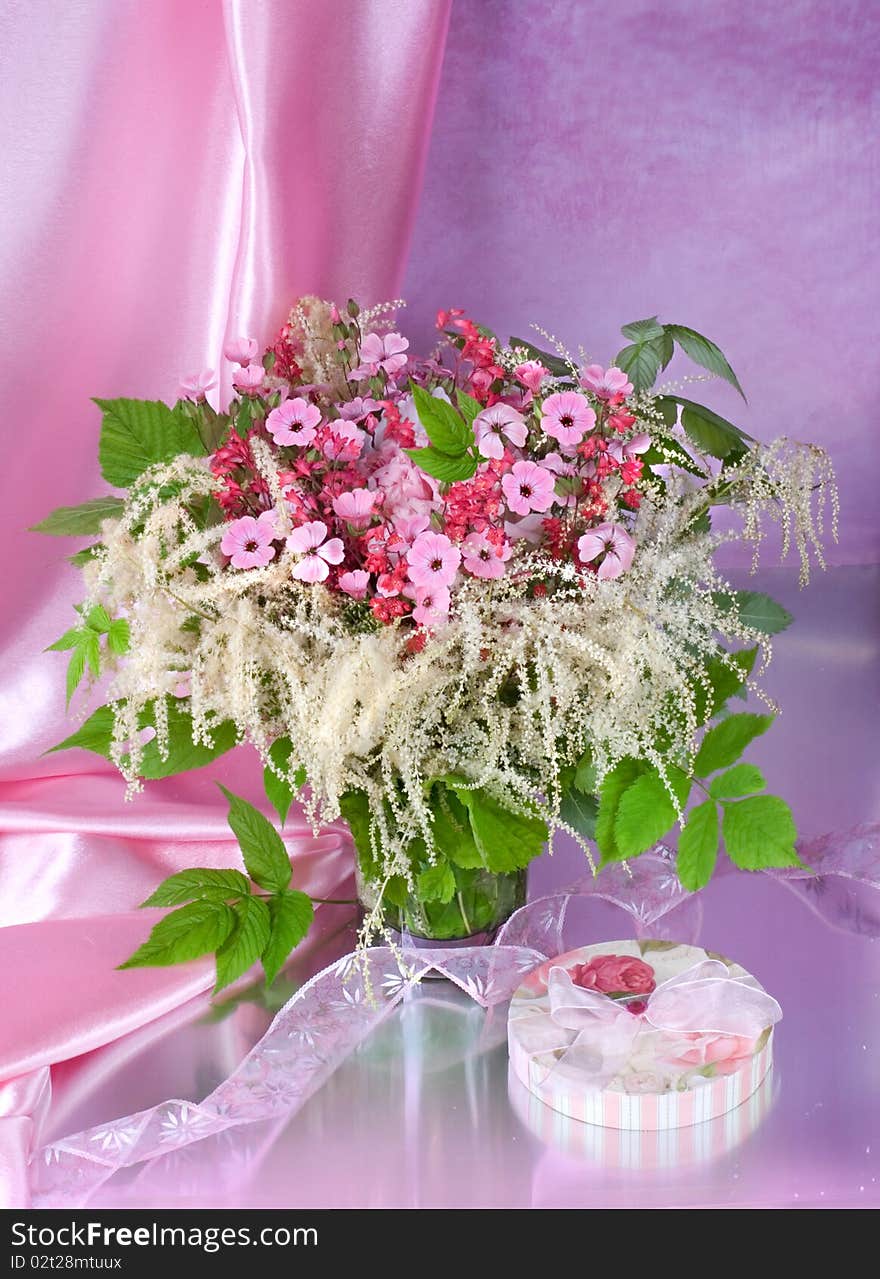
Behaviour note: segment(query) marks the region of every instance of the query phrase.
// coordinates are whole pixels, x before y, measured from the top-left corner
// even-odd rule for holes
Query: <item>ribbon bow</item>
[[[601,1088],[624,1067],[639,1036],[652,1031],[691,1036],[730,1036],[754,1039],[783,1017],[778,1002],[760,987],[752,976],[735,977],[722,961],[705,959],[660,984],[648,998],[642,1015],[630,1013],[626,1002],[576,985],[564,967],[552,967],[548,977],[549,1019],[545,1012],[528,1017],[531,1057],[549,1053],[559,1054],[550,1069],[554,1069],[564,1060],[582,1071],[586,1087]],[[691,1046],[700,1047],[698,1038]]]

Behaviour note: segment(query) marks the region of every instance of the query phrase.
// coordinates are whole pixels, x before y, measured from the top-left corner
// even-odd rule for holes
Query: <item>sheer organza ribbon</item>
[[[708,1041],[722,1035],[753,1040],[783,1017],[779,1004],[749,975],[737,976],[720,960],[705,959],[661,983],[646,999],[643,1011],[634,1015],[627,1002],[575,984],[569,971],[559,965],[549,969],[546,1000],[535,1001],[516,1025],[533,1061],[546,1066],[546,1078],[564,1063],[576,1066],[584,1087],[597,1091],[606,1085],[629,1059],[640,1037],[660,1030],[671,1036],[687,1036],[691,1050],[699,1054]]]

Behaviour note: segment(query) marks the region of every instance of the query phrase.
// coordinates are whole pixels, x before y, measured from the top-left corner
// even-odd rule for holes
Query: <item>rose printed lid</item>
[[[625,940],[583,947],[547,961],[529,974],[512,999],[507,1034],[512,1066],[519,1079],[542,1101],[570,1117],[612,1127],[651,1129],[688,1125],[723,1114],[749,1097],[767,1073],[772,1059],[772,1027],[783,1015],[778,1004],[741,965],[698,947],[670,942]]]

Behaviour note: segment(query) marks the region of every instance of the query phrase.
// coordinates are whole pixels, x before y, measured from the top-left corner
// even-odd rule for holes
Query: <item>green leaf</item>
[[[76,732],[48,750],[47,754],[66,749],[77,748],[88,750],[109,759],[115,718],[112,706],[101,706],[81,726]]]
[[[663,339],[665,332],[664,328],[659,322],[656,315],[648,319],[637,321],[622,326],[621,333],[631,342],[636,344],[651,339]]]
[[[48,646],[44,651],[66,651],[75,648],[80,644],[81,633],[81,628],[75,627],[67,631],[57,640]]]
[[[270,898],[268,904],[271,921],[271,930],[268,943],[263,953],[262,960],[267,985],[271,984],[285,963],[290,953],[305,938],[314,917],[313,903],[305,893],[295,890],[289,890]]]
[[[56,536],[80,536],[100,533],[104,520],[120,517],[124,507],[124,499],[110,495],[96,498],[76,506],[58,508],[29,530]]]
[[[145,780],[155,780],[180,774],[203,767],[231,749],[237,744],[237,731],[232,721],[224,721],[212,727],[213,746],[193,742],[191,716],[187,708],[186,699],[168,698],[168,756],[163,759],[159,751],[157,739],[153,738],[144,745],[140,774]],[[150,701],[140,719],[141,728],[154,726],[154,703]]]
[[[82,643],[78,643],[71,656],[66,673],[66,705],[69,707],[72,698],[85,673],[86,655],[86,649]]]
[[[403,450],[421,470],[444,483],[451,483],[469,478],[475,474],[478,460],[469,453],[463,453],[453,456],[430,447]]]
[[[746,399],[735,373],[720,349],[715,343],[690,328],[680,325],[668,324],[664,326],[666,332],[696,364],[723,378],[739,392]]]
[[[151,465],[172,460],[181,454],[204,455],[206,450],[191,419],[179,408],[172,409],[162,402],[125,399],[104,400],[95,399],[104,414],[99,445],[99,457],[103,478],[117,487],[127,488]]]
[[[636,392],[650,391],[663,364],[665,349],[663,339],[651,339],[646,341],[623,348],[615,358],[615,365],[626,372]]]
[[[431,901],[438,901],[445,904],[451,901],[456,891],[456,881],[452,870],[447,861],[441,861],[420,873],[417,878],[417,890],[419,899],[426,902]]]
[[[220,789],[229,802],[228,822],[239,843],[248,873],[257,884],[268,891],[276,893],[286,889],[291,879],[292,870],[288,853],[280,836],[271,823],[256,807],[218,783]]]
[[[284,826],[294,795],[294,789],[286,779],[292,750],[292,743],[288,737],[281,737],[274,742],[269,752],[270,758],[276,767],[285,776],[279,777],[267,766],[263,770],[264,787],[267,798],[278,813],[281,825]],[[294,781],[297,790],[303,785],[306,779],[304,770],[300,768],[295,772]]]
[[[717,715],[729,698],[737,694],[743,687],[754,666],[757,654],[757,646],[750,648],[727,653],[728,662],[721,657],[710,659],[705,668],[705,674],[711,690],[709,696],[701,685],[696,685],[694,691],[698,724],[703,724]]]
[[[349,826],[357,854],[360,868],[367,879],[375,878],[379,870],[371,839],[372,818],[367,794],[361,790],[349,790],[340,797],[340,809],[342,816]]]
[[[509,872],[526,867],[542,850],[548,835],[546,824],[539,818],[512,812],[485,791],[461,789],[458,793],[460,800],[469,810],[473,835],[486,867],[494,873]]]
[[[752,764],[742,763],[734,766],[712,780],[708,788],[711,796],[718,800],[736,798],[753,794],[764,789],[767,783],[760,770]]]
[[[718,817],[716,805],[712,800],[707,800],[694,808],[688,815],[686,824],[682,829],[678,840],[677,871],[682,886],[693,892],[705,886],[712,876],[717,856],[719,840]]]
[[[107,633],[110,628],[110,619],[105,608],[100,605],[96,605],[90,611],[86,620],[86,625],[101,634]]]
[[[129,651],[130,643],[130,632],[128,620],[118,617],[111,622],[107,635],[107,644],[110,651],[117,656],[123,655]]]
[[[100,663],[101,659],[100,640],[98,634],[85,629],[81,646],[85,654],[86,661],[93,675],[97,678],[100,674]]]
[[[781,798],[771,795],[761,795],[724,804],[722,831],[728,856],[741,869],[758,870],[770,867],[803,866],[794,848],[797,835],[796,827],[789,807]]]
[[[452,405],[442,398],[433,396],[422,387],[412,382],[411,389],[417,414],[435,450],[443,454],[458,457],[474,444],[474,432],[470,424],[464,420]]]
[[[236,980],[260,958],[270,938],[271,918],[266,902],[254,896],[248,896],[243,898],[232,907],[236,921],[234,929],[217,952],[215,994]]]
[[[615,823],[620,799],[627,787],[646,771],[646,766],[640,761],[630,758],[624,758],[604,777],[599,793],[599,807],[596,824],[595,839],[604,862],[619,859],[615,838]]]
[[[141,907],[164,907],[178,905],[184,902],[201,899],[227,901],[232,897],[247,895],[251,892],[249,882],[241,872],[234,869],[194,868],[178,872],[165,879],[145,901],[141,903]]]
[[[473,427],[473,423],[478,414],[483,411],[484,406],[476,399],[463,390],[459,388],[456,392],[456,398],[459,409],[463,416],[468,427]]]
[[[774,715],[757,715],[748,712],[730,716],[708,730],[703,739],[694,763],[695,774],[702,777],[733,764],[752,740],[765,732],[773,722]]]
[[[431,791],[432,830],[435,846],[454,864],[464,869],[475,869],[483,866],[484,862],[471,830],[469,811],[449,788],[439,783]]]
[[[589,749],[583,755],[577,765],[572,781],[574,788],[585,794],[596,796],[596,769]]]
[[[678,818],[675,806],[660,776],[653,769],[634,781],[623,791],[618,803],[614,831],[617,859],[634,858],[652,847],[673,828]],[[684,807],[690,786],[689,780],[678,770],[670,770],[670,780],[675,788],[680,808]]]
[[[204,900],[184,906],[165,917],[154,926],[146,942],[119,967],[123,969],[144,966],[166,966],[191,960],[216,951],[226,941],[235,926],[235,917],[231,908],[223,902]]]
[[[553,377],[572,379],[572,372],[566,361],[559,356],[544,351],[525,339],[510,336],[509,347],[518,349],[525,348],[527,360],[539,360]]]
[[[103,543],[95,543],[67,557],[68,562],[72,565],[78,568],[82,568],[92,560],[103,547]]]
[[[598,811],[598,800],[595,795],[582,793],[576,789],[572,789],[563,798],[560,808],[560,818],[580,834],[583,838],[591,840],[595,838],[596,822]]]
[[[717,607],[726,613],[733,613],[742,624],[762,634],[774,635],[786,629],[793,622],[793,617],[788,611],[766,594],[748,591],[714,592],[712,598]]]
[[[704,452],[718,459],[732,463],[744,456],[747,450],[741,432],[731,424],[699,406],[683,408],[681,419],[681,424],[685,432],[695,445]]]
[[[690,456],[680,444],[670,438],[663,438],[658,443],[653,443],[640,455],[645,465],[652,467],[663,465],[672,465],[705,479],[706,473]]]

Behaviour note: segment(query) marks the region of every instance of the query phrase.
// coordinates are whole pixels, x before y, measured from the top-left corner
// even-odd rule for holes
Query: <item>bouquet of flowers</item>
[[[651,318],[623,326],[627,343],[607,368],[538,331],[548,351],[516,337],[505,343],[457,309],[438,313],[439,344],[428,359],[414,360],[395,322],[400,302],[364,309],[303,298],[268,351],[248,337],[227,345],[234,394],[224,410],[211,406],[212,372],[185,378],[176,404],[101,399],[100,465],[106,482],[125,492],[54,512],[38,529],[60,535],[98,535],[73,561],[83,571],[86,597],[74,626],[51,647],[71,651],[66,691],[101,679],[106,699],[57,749],[80,746],[113,760],[131,786],[202,766],[244,741],[263,759],[267,795],[283,824],[295,795],[315,828],[343,816],[355,842],[367,937],[391,927],[442,941],[490,931],[523,900],[525,867],[562,831],[579,841],[593,868],[637,857],[680,825],[676,870],[689,890],[709,881],[719,848],[746,870],[798,864],[792,815],[740,753],[772,724],[773,712],[729,711],[729,699],[752,690],[789,615],[765,595],[734,590],[713,566],[714,551],[733,534],[713,530],[713,508],[732,506],[756,555],[769,520],[781,524],[784,555],[795,546],[806,582],[811,557],[822,563],[823,517],[836,533],[836,494],[830,461],[820,449],[782,439],[763,445],[674,386],[652,388],[677,346],[701,367],[741,389],[721,350],[692,329]],[[217,950],[219,987],[261,958],[271,979],[310,925],[312,902],[295,888],[282,838],[259,810],[226,791],[247,873],[201,868],[171,876],[148,903],[174,907],[129,963],[166,964]]]

